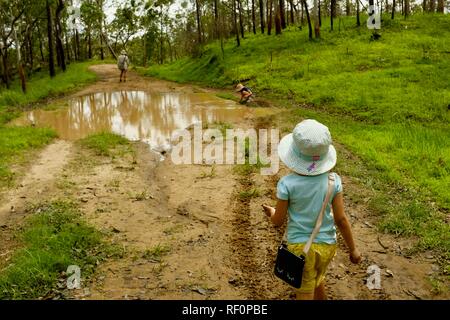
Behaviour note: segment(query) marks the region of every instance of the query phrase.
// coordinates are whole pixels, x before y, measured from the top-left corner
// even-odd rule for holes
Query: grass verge
[[[81,145],[93,151],[96,155],[103,156],[110,156],[112,157],[131,151],[130,142],[125,138],[117,134],[104,132],[92,135],[80,140]]]
[[[22,94],[19,82],[13,82],[10,90],[0,90],[0,187],[10,186],[14,180],[14,174],[11,170],[11,165],[23,163],[26,159],[26,155],[28,151],[37,149],[49,143],[56,137],[56,133],[50,129],[44,129],[32,127],[22,127],[6,126],[7,123],[20,115],[21,111],[30,104],[37,103],[46,98],[63,94],[87,84],[96,80],[96,75],[88,71],[88,67],[98,62],[85,62],[83,63],[73,64],[69,65],[66,72],[57,74],[55,78],[51,79],[46,73],[39,73],[34,75],[28,82],[28,93]]]
[[[22,107],[30,104],[35,103],[47,98],[52,97],[72,91],[96,80],[97,78],[96,74],[88,71],[88,67],[95,64],[98,64],[98,61],[90,61],[88,62],[76,63],[68,65],[66,72],[58,73],[54,78],[50,78],[47,72],[42,72],[34,74],[29,80],[27,84],[27,93],[23,94],[21,90],[20,83],[17,81],[12,84],[10,90],[0,90],[0,108],[11,107]]]
[[[104,241],[101,233],[83,221],[80,213],[75,204],[65,201],[55,201],[36,205],[30,209],[32,214],[27,220],[22,230],[17,236],[22,245],[14,254],[9,265],[0,272],[0,299],[34,299],[51,295],[57,288],[58,280],[65,278],[64,273],[70,264],[80,266],[82,279],[88,278],[94,271],[97,264],[107,258],[119,254],[120,250]]]
[[[0,126],[0,186],[9,186],[13,183],[15,175],[13,171],[9,168],[13,164],[23,163],[26,159],[26,151],[35,150],[47,144],[56,137],[56,133],[52,130],[43,128],[44,129],[29,127],[4,127]]]

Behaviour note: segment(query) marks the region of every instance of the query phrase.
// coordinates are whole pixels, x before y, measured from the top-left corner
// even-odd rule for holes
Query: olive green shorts
[[[329,264],[336,254],[337,245],[333,244],[313,243],[306,257],[303,273],[301,289],[297,289],[299,293],[311,293],[321,284],[325,277],[326,271]],[[301,243],[302,244],[288,244],[288,249],[292,252],[298,255],[302,255],[305,244]]]

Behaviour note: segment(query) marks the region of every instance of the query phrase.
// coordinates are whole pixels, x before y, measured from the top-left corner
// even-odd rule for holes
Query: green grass
[[[239,101],[239,98],[236,96],[230,93],[217,93],[216,96],[222,99],[229,100],[231,100],[237,102]]]
[[[111,133],[105,133],[101,133],[88,136],[88,137],[81,140],[80,141],[81,144],[89,149],[93,150],[97,155],[102,156],[116,156],[116,151],[115,153],[117,147],[122,146],[129,147],[130,143],[127,139],[119,135]]]
[[[170,246],[158,244],[150,249],[145,250],[145,251],[142,256],[145,259],[152,260],[156,262],[162,262],[162,257],[168,254],[171,250]]]
[[[199,177],[201,179],[212,178],[216,177],[216,166],[214,165],[212,165],[209,173],[207,172],[202,171]]]
[[[12,184],[15,176],[10,167],[13,164],[23,163],[26,159],[26,151],[35,150],[47,144],[57,136],[53,130],[43,128],[23,127],[8,127],[0,126],[0,186],[8,186]]]
[[[417,14],[405,19],[399,17],[393,21],[385,14],[379,41],[371,41],[371,31],[366,28],[364,16],[360,28],[355,27],[355,17],[342,18],[339,31],[339,20],[335,20],[335,30],[331,33],[327,19],[323,21],[320,40],[309,41],[307,27],[301,31],[296,28],[286,29],[281,36],[253,35],[248,33],[239,48],[231,38],[226,42],[223,56],[218,43],[207,45],[199,58],[185,57],[171,64],[149,67],[146,74],[180,82],[192,82],[215,87],[228,88],[231,93],[236,82],[243,79],[250,79],[245,83],[252,88],[256,97],[268,98],[287,108],[289,116],[280,124],[283,131],[290,131],[296,123],[305,118],[315,118],[329,127],[335,140],[341,143],[358,158],[359,164],[352,163],[338,166],[357,176],[356,168],[363,168],[366,176],[360,178],[378,191],[373,204],[374,210],[383,218],[379,228],[397,234],[418,236],[420,248],[431,248],[442,252],[447,258],[450,251],[449,228],[444,220],[450,209],[450,112],[448,108],[450,101],[450,15],[428,14]],[[387,197],[387,202],[375,200]]]
[[[53,130],[30,127],[22,127],[6,126],[7,123],[20,115],[22,110],[31,104],[40,102],[44,99],[66,93],[88,83],[92,82],[96,79],[96,75],[88,71],[88,67],[97,62],[84,62],[86,63],[71,64],[65,73],[58,73],[56,77],[52,79],[44,72],[36,74],[28,81],[28,93],[24,95],[21,90],[20,85],[17,81],[12,83],[10,90],[0,89],[0,187],[10,185],[14,180],[14,174],[11,170],[11,165],[22,163],[26,160],[27,151],[40,148],[49,143],[57,136]],[[56,107],[54,104],[43,108],[51,109]]]
[[[257,188],[253,188],[249,190],[240,191],[238,195],[240,200],[245,201],[247,201],[253,198],[256,198],[260,196],[261,194],[260,190]]]
[[[27,93],[23,95],[19,81],[14,81],[9,90],[4,89],[0,91],[0,107],[19,107],[38,102],[49,97],[54,97],[58,95],[63,94],[95,81],[97,77],[94,73],[88,72],[87,68],[92,65],[98,63],[98,61],[88,61],[90,62],[77,63],[68,65],[66,72],[59,72],[54,78],[50,78],[47,72],[41,72],[33,75],[29,80],[27,84]]]
[[[31,209],[32,215],[28,218],[22,231],[18,234],[18,238],[22,245],[14,254],[9,265],[0,272],[0,299],[34,299],[50,294],[56,287],[58,280],[66,278],[63,274],[67,269],[69,265],[76,265],[80,267],[82,280],[88,278],[93,272],[97,263],[108,257],[119,254],[118,249],[105,243],[102,239],[102,234],[84,222],[77,208],[73,203],[64,201],[56,201],[37,205]]]

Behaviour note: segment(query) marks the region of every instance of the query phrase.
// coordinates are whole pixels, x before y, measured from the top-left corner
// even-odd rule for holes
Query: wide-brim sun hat
[[[286,166],[295,172],[302,175],[313,176],[319,175],[330,171],[336,164],[337,158],[336,151],[332,143],[331,135],[328,128],[315,120],[309,119],[301,122],[294,128],[293,132],[282,138],[278,146],[278,153],[281,160]]]
[[[124,50],[122,50],[121,53],[123,55],[127,55],[127,52]]]
[[[242,84],[238,84],[236,87],[236,92],[237,92],[241,91],[244,87]]]

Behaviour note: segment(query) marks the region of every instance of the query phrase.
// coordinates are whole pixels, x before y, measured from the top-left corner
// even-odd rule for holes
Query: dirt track
[[[79,299],[290,299],[295,292],[273,276],[272,270],[276,247],[282,232],[270,225],[261,210],[261,203],[275,203],[274,190],[277,180],[288,171],[282,168],[276,177],[265,177],[255,174],[244,178],[234,173],[231,166],[217,165],[213,171],[210,165],[172,165],[169,160],[162,162],[142,143],[133,143],[137,155],[114,159],[94,157],[74,143],[60,140],[44,149],[14,190],[7,192],[1,197],[6,200],[0,208],[0,224],[4,230],[1,239],[3,248],[11,248],[8,230],[14,229],[26,215],[25,209],[28,204],[43,200],[69,196],[79,200],[80,206],[88,221],[111,235],[111,240],[125,248],[125,257],[101,264],[95,277],[80,290],[70,295]],[[364,187],[353,183],[350,177],[343,176],[346,201],[346,213],[351,219],[357,244],[364,255],[362,265],[351,265],[340,240],[340,249],[329,270],[327,285],[330,299],[443,299],[449,296],[433,296],[428,278],[439,268],[427,253],[406,257],[405,252],[411,245],[410,241],[379,233],[374,226],[376,221],[364,203],[351,203],[352,194],[366,194]],[[101,76],[98,82],[76,94],[80,95],[97,91],[120,89],[160,91],[172,90],[190,92],[203,89],[151,79],[144,79],[131,72],[127,84],[119,84],[114,65],[100,65],[91,68]],[[382,270],[381,290],[369,290],[365,284],[367,266],[377,264]],[[237,195],[250,186],[262,189],[261,196],[242,201]],[[235,128],[256,125],[256,116],[234,124]],[[157,259],[149,253],[156,245],[166,250]],[[6,251],[5,260],[11,254]]]

